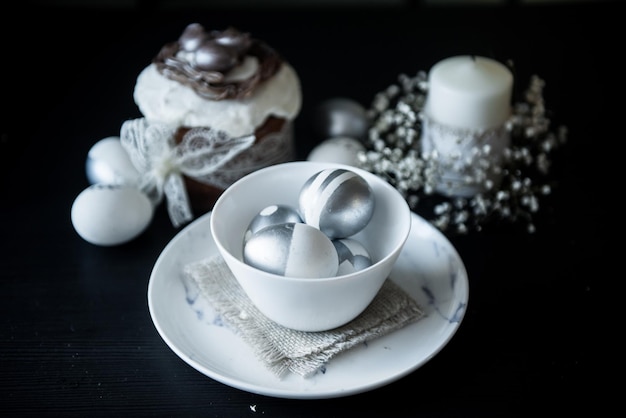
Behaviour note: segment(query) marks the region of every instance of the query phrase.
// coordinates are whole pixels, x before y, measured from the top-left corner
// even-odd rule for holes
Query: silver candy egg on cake
[[[190,23],[185,29],[180,37],[178,41],[179,44],[183,50],[190,52],[197,50],[198,48],[206,38],[206,34],[203,26],[198,23]]]
[[[244,240],[247,241],[253,234],[266,227],[286,223],[301,223],[303,222],[296,208],[288,205],[277,204],[273,205],[270,205],[262,209],[251,221],[246,231]]]
[[[225,72],[233,68],[238,62],[237,55],[226,46],[213,42],[204,42],[195,52],[195,66],[201,70]]]
[[[369,184],[364,178],[353,171],[341,168],[328,168],[320,171],[309,178],[302,187],[298,198],[299,212],[306,223],[319,229],[331,239],[350,237],[365,228],[373,216],[375,205],[374,194]]]
[[[233,28],[229,28],[222,32],[214,31],[207,33],[202,25],[196,23],[192,23],[187,26],[177,41],[182,51],[189,53],[195,68],[204,71],[209,71],[225,73],[231,70],[239,63],[241,58],[249,48],[251,44],[251,40],[249,34],[240,32]],[[221,77],[220,75],[214,74],[215,77]]]
[[[237,30],[233,28],[229,28],[221,32],[216,31],[212,32],[214,39],[218,44],[226,46],[230,48],[239,55],[246,52],[250,48],[252,41],[248,33],[242,33]]]
[[[338,268],[338,254],[331,240],[318,229],[303,223],[284,223],[266,227],[253,234],[244,244],[243,259],[246,264],[267,272],[283,276],[306,278],[313,278],[332,277],[336,275]]]
[[[355,239],[348,238],[332,240],[337,252],[339,265],[337,275],[343,275],[353,273],[364,269],[372,265],[372,260],[368,251],[362,243]]]

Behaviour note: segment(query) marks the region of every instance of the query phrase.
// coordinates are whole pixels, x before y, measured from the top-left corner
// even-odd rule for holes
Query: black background
[[[623,329],[617,300],[621,269],[622,188],[623,96],[621,28],[617,2],[584,2],[524,5],[513,2],[502,6],[438,7],[410,3],[391,7],[345,8],[179,8],[171,10],[145,4],[123,9],[49,8],[25,2],[1,13],[3,110],[0,115],[0,411],[15,415],[84,416],[113,415],[314,417],[369,416],[530,416],[546,413],[601,412],[615,396],[607,381],[621,378],[621,362],[609,356],[618,346],[613,342]],[[396,82],[399,73],[414,74],[453,54],[475,54],[515,62],[516,95],[535,73],[546,81],[544,96],[554,126],[566,125],[570,141],[555,155],[552,175],[558,186],[541,206],[535,235],[505,225],[450,238],[466,264],[470,282],[470,300],[465,319],[451,342],[432,360],[405,378],[365,394],[326,400],[288,400],[247,393],[212,380],[187,365],[169,349],[155,330],[146,305],[149,274],[162,249],[177,233],[161,206],[148,230],[130,243],[106,249],[82,241],[72,228],[69,213],[74,198],[88,185],[84,169],[88,149],[101,138],[117,135],[123,121],[140,116],[131,96],[136,77],[164,43],[177,39],[184,26],[195,21],[215,30],[234,26],[268,42],[290,61],[301,77],[304,105],[295,125],[298,155],[302,160],[321,139],[312,118],[317,105],[332,97],[349,97],[368,107],[375,94]]]

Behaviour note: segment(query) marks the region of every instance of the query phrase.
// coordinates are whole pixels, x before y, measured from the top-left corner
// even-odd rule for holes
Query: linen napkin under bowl
[[[280,325],[269,319],[257,309],[245,293],[220,255],[216,255],[187,264],[183,270],[183,274],[196,283],[201,295],[213,308],[253,350],[257,357],[267,368],[280,377],[290,372],[306,377],[312,376],[336,355],[358,345],[382,336],[417,321],[425,315],[420,306],[401,288],[389,278],[385,282],[374,299],[362,314],[347,324],[328,331],[314,332],[297,331]]]

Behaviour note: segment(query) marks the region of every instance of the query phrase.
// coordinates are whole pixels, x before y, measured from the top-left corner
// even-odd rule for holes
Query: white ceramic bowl
[[[374,174],[351,166],[333,163],[299,161],[279,164],[258,170],[242,178],[226,189],[214,205],[211,218],[211,231],[218,250],[243,289],[258,309],[270,319],[288,328],[304,331],[322,331],[344,325],[361,314],[374,298],[391,271],[409,235],[411,222],[410,208],[401,194],[387,182]],[[264,207],[274,204],[286,204],[297,208],[298,197],[303,184],[315,173],[330,167],[352,170],[367,180],[375,195],[375,208],[372,218],[366,227],[353,237],[361,242],[369,251],[373,262],[370,267],[347,275],[323,278],[294,278],[268,273],[244,263],[242,254],[245,231],[253,218]]]

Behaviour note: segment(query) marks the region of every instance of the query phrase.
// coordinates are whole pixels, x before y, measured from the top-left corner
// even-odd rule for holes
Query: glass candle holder
[[[505,150],[510,146],[510,134],[505,125],[498,126],[486,129],[460,128],[440,123],[426,115],[423,118],[421,148],[422,156],[433,163],[431,177],[434,182],[433,187],[436,192],[452,197],[469,197],[498,188],[502,177],[502,168]]]

